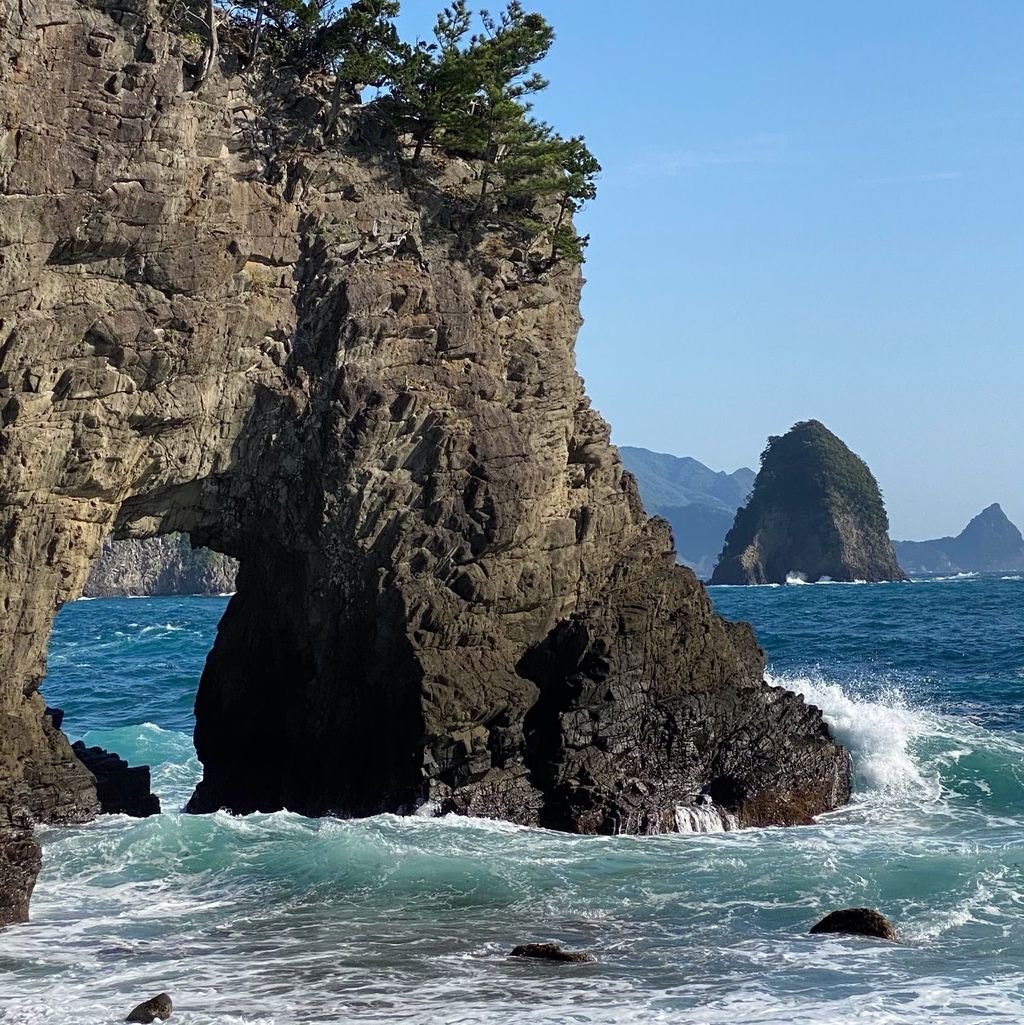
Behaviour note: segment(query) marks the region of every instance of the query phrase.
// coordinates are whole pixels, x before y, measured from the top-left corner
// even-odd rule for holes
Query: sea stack
[[[654,833],[678,829],[676,808],[708,799],[745,825],[798,824],[849,799],[850,761],[814,706],[763,681],[764,657],[749,627],[720,620],[693,573],[677,565],[668,524],[648,517],[574,366],[582,270],[570,259],[530,261],[519,223],[469,222],[482,171],[458,154],[432,151],[422,159],[353,94],[328,132],[331,93],[321,82],[264,73],[225,46],[199,82],[190,31],[147,0],[22,0],[0,22],[0,106],[20,141],[0,159],[0,232],[5,242],[0,301],[0,821],[76,823],[97,814],[97,781],[47,714],[40,690],[54,611],[78,596],[105,539],[187,533],[191,543],[238,559],[238,581],[197,689],[195,742],[204,773],[189,810],[359,815],[437,809],[585,833]]]
[[[878,484],[865,462],[817,420],[797,422],[786,435],[769,438],[749,501],[739,510],[711,579],[711,584],[753,584],[782,583],[795,579],[811,582],[826,578],[838,581],[895,581],[907,579],[896,559],[888,533],[888,521]]]

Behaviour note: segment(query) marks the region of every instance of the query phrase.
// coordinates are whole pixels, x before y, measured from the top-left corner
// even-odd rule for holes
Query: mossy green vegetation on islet
[[[760,469],[747,504],[739,509],[711,580],[717,584],[783,583],[794,574],[811,581],[827,577],[836,580],[903,580],[888,535],[888,520],[878,484],[865,462],[820,422],[811,420],[798,423],[785,435],[771,437],[761,457]]]

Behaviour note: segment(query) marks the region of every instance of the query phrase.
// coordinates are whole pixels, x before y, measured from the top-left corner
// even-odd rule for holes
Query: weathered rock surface
[[[53,612],[79,594],[104,538],[187,532],[193,542],[239,558],[238,581],[199,686],[195,740],[205,771],[191,808],[363,813],[422,805],[583,831],[675,829],[674,806],[707,794],[746,823],[797,823],[848,799],[850,764],[813,707],[762,682],[763,657],[749,628],[720,621],[692,572],[676,566],[666,523],[648,519],[573,365],[581,275],[572,264],[535,268],[498,228],[467,236],[451,191],[475,169],[455,159],[412,172],[367,110],[341,118],[341,141],[321,144],[328,102],[297,83],[239,77],[226,47],[222,65],[197,89],[191,45],[167,27],[154,7],[54,0],[0,0],[0,108],[5,114],[0,142],[0,411],[0,820],[77,821],[97,812],[94,780],[46,716],[39,691]]]
[[[171,998],[167,993],[161,993],[139,1004],[131,1010],[125,1020],[128,1022],[141,1023],[148,1025],[155,1021],[165,1021],[169,1019],[173,1009]]]
[[[838,581],[895,581],[907,579],[896,560],[888,533],[888,521],[877,482],[864,462],[820,422],[813,420],[796,424],[786,435],[770,438],[748,503],[739,510],[711,579],[711,584],[751,584],[784,583],[792,574],[810,583],[826,577]]]
[[[218,595],[234,592],[237,569],[237,560],[205,548],[193,549],[186,534],[173,534],[142,539],[105,540],[100,554],[91,566],[83,591],[84,596],[95,597],[150,595]]]
[[[956,537],[947,537],[923,541],[894,541],[893,545],[901,566],[909,573],[925,574],[985,572],[1018,572],[1024,570],[1024,538],[1018,528],[1008,518],[999,504],[994,503],[974,517]]]
[[[816,924],[808,931],[812,934],[824,934],[835,933],[867,936],[881,938],[893,942],[897,942],[897,933],[890,921],[881,913],[873,909],[861,907],[844,909],[832,912]]]
[[[548,942],[544,943],[529,943],[516,946],[511,952],[510,956],[562,962],[583,963],[593,962],[596,958],[585,952],[564,950],[559,944]]]
[[[0,928],[8,925],[28,921],[29,902],[41,864],[41,851],[29,828],[0,827]]]

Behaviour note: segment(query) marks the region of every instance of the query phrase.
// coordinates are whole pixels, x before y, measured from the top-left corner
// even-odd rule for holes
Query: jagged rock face
[[[1006,572],[1024,571],[1024,540],[1019,529],[1009,520],[999,504],[995,502],[971,519],[960,535],[924,541],[893,541],[894,547],[902,567],[909,573]]]
[[[792,575],[811,582],[827,577],[839,581],[889,581],[905,579],[888,536],[888,522],[878,485],[866,464],[819,421],[798,422],[785,436],[770,438],[748,503],[739,510],[711,579],[711,584],[749,584],[784,583]]]
[[[189,532],[192,541],[240,559],[238,580],[199,687],[195,738],[205,775],[190,807],[359,813],[433,806],[585,831],[670,829],[669,809],[706,791],[752,822],[797,822],[847,799],[848,760],[813,710],[761,681],[762,657],[748,628],[723,625],[691,572],[675,566],[666,524],[648,520],[573,367],[581,274],[567,263],[539,271],[496,229],[467,247],[446,194],[474,169],[451,159],[414,174],[399,164],[394,144],[354,115],[342,124],[347,142],[321,146],[325,104],[289,84],[302,110],[284,110],[279,95],[222,67],[196,90],[186,46],[149,10],[104,9],[67,0],[2,0],[5,133],[0,143],[3,327],[0,336],[0,587],[5,613],[0,623],[0,817],[14,809],[36,822],[89,817],[97,809],[94,783],[45,716],[39,690],[53,611],[79,593],[104,537]]]
[[[167,536],[138,539],[106,540],[101,552],[92,564],[82,592],[87,597],[182,595],[221,595],[234,591],[238,562],[228,556],[202,548],[193,549],[186,534],[172,534]]]

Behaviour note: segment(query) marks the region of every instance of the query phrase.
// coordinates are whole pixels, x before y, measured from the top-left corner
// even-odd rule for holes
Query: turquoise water
[[[652,1023],[1018,1022],[1024,1018],[1024,586],[1020,579],[962,578],[896,585],[832,585],[711,589],[723,614],[752,621],[771,656],[771,677],[817,702],[853,754],[858,781],[855,803],[811,827],[647,838],[578,838],[481,820],[378,817],[361,821],[307,820],[292,814],[188,817],[178,812],[199,774],[190,741],[192,699],[225,599],[150,599],[81,601],[62,610],[54,633],[46,697],[66,709],[66,730],[150,764],[166,813],[142,822],[109,816],[80,829],[43,829],[44,864],[29,924],[0,933],[0,1021],[111,1024],[141,998],[166,988],[180,1023]],[[853,938],[808,937],[806,930],[824,911],[855,904],[875,905],[891,915],[905,942],[897,946]],[[512,944],[546,938],[595,952],[596,965],[552,965],[507,959]]]

